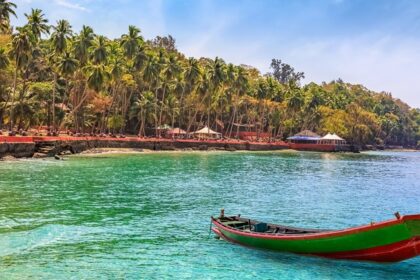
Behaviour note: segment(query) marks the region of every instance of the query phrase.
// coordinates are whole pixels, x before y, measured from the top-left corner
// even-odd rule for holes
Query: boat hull
[[[384,262],[397,262],[420,255],[420,215],[403,216],[399,219],[345,230],[295,235],[276,235],[263,233],[245,232],[224,225],[216,219],[213,219],[214,226],[213,231],[223,239],[249,247],[302,254],[319,256],[328,258]]]

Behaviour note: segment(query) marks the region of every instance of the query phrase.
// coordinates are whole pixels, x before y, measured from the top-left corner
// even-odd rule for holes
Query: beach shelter
[[[321,137],[319,135],[309,130],[304,130],[295,135],[287,138],[291,143],[312,144],[316,144],[319,139],[320,141]]]
[[[205,127],[192,133],[194,137],[198,138],[199,139],[220,139],[222,135],[221,133],[212,130],[208,127],[206,125]]]
[[[334,134],[329,133],[327,134],[319,140],[319,143],[322,144],[330,144],[341,145],[346,144],[346,142],[345,140],[334,133]]]
[[[300,132],[294,135],[294,136],[309,137],[317,138],[321,138],[321,136],[310,130],[304,130]]]
[[[184,138],[187,134],[188,133],[184,130],[180,128],[175,128],[167,130],[166,134],[167,138]]]

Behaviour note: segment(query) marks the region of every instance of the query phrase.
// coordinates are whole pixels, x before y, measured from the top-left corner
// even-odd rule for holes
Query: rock
[[[72,155],[72,152],[69,150],[64,150],[60,152],[59,155],[62,156],[68,155]]]
[[[5,156],[1,158],[1,160],[6,161],[13,161],[17,159],[13,156],[9,155],[5,155]]]
[[[49,156],[47,154],[41,153],[34,153],[33,158],[38,158],[36,159],[42,158],[46,158]]]
[[[54,159],[59,160],[63,160],[63,158],[58,155],[54,155]]]
[[[202,151],[204,150],[208,150],[208,146],[206,145],[201,145],[197,148]]]

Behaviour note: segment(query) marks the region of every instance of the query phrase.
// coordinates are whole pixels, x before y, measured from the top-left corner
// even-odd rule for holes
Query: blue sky
[[[62,18],[69,20],[77,32],[83,24],[90,25],[98,33],[113,37],[118,37],[127,30],[127,26],[132,24],[141,28],[145,38],[150,39],[158,35],[170,34],[176,38],[178,48],[188,56],[222,57],[229,63],[254,65],[264,73],[268,71],[271,58],[279,58],[306,74],[305,83],[312,81],[319,82],[342,78],[345,82],[360,83],[373,90],[390,92],[414,107],[420,107],[420,1],[410,0],[373,0],[369,1],[353,0],[284,1],[280,0],[14,0],[18,5],[18,19],[12,22],[21,26],[25,20],[23,14],[29,12],[31,7],[43,9],[51,24]]]

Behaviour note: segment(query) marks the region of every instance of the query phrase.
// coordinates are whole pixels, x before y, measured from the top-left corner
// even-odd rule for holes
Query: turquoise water
[[[420,213],[420,153],[401,153],[389,152],[362,154],[341,154],[288,152],[240,153],[197,152],[193,153],[170,153],[127,155],[109,155],[96,157],[76,156],[63,161],[47,160],[25,160],[14,162],[0,162],[0,279],[208,279],[420,279],[420,257],[400,263],[388,265],[330,260],[254,250],[231,244],[214,238],[209,232],[209,216],[218,214],[220,208],[225,208],[227,214],[241,214],[266,221],[315,228],[343,228],[391,218],[396,210],[403,214]]]

